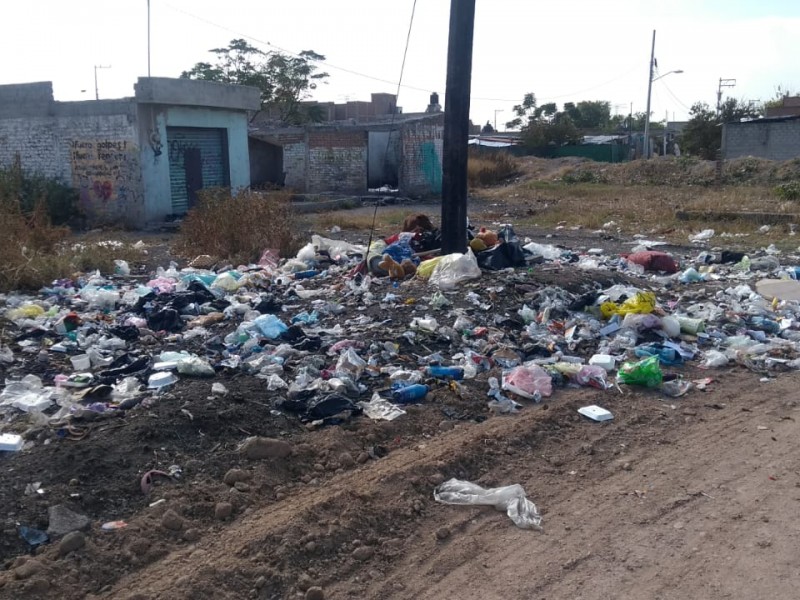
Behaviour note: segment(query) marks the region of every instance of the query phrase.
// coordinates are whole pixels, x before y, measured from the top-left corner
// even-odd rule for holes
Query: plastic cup
[[[91,362],[90,357],[86,354],[80,354],[82,355],[77,355],[70,358],[72,366],[75,371],[88,371],[91,367]]]

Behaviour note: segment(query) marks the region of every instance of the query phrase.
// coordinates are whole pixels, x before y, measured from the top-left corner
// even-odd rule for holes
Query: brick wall
[[[443,116],[402,125],[402,157],[400,171],[400,193],[407,195],[422,196],[437,196],[441,194],[442,182],[443,128]]]
[[[308,131],[308,157],[306,187],[306,192],[317,192],[330,191],[346,193],[364,193],[367,188],[367,132],[363,130],[349,131],[341,129],[331,130]],[[286,161],[284,153],[284,166]]]
[[[24,171],[57,179],[76,188],[80,195],[80,207],[89,219],[96,223],[121,221],[136,223],[144,212],[144,203],[135,115],[132,103],[98,103],[99,114],[88,114],[84,103],[51,103],[38,106],[37,114],[31,114],[32,106],[17,106],[17,116],[10,114],[12,107],[6,106],[5,114],[0,114],[0,167],[10,166],[18,158]]]
[[[774,160],[785,160],[800,157],[800,119],[783,121],[768,121],[725,124],[723,132],[723,154],[726,159],[748,156],[752,156]]]

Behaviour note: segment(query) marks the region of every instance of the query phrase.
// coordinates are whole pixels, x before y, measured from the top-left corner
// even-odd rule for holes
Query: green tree
[[[558,111],[558,106],[554,103],[549,103],[538,107],[535,94],[529,93],[524,96],[523,101],[520,105],[516,105],[513,110],[516,116],[513,120],[505,124],[508,129],[520,128],[523,142],[528,148],[538,148],[550,145],[555,145],[559,146],[570,143],[579,143],[581,139],[580,133],[567,113]]]
[[[698,102],[693,105],[690,111],[690,118],[679,139],[681,150],[689,154],[695,155],[707,160],[714,160],[721,145],[722,124],[732,122],[738,122],[743,119],[760,117],[762,109],[750,103],[732,98],[727,98],[721,105],[719,114],[705,103]]]
[[[198,62],[189,70],[182,73],[181,78],[204,80],[257,87],[261,92],[262,109],[275,111],[282,121],[292,124],[321,121],[321,111],[302,102],[319,83],[327,83],[328,73],[319,71],[315,63],[325,60],[325,56],[310,50],[302,51],[296,57],[277,51],[265,52],[249,44],[243,39],[233,39],[226,48],[210,49],[216,57],[215,63]]]

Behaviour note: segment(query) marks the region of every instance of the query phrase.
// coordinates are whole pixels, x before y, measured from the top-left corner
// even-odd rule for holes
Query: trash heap
[[[54,283],[35,296],[11,294],[4,297],[7,325],[0,360],[7,380],[0,396],[0,450],[19,451],[25,446],[30,427],[47,424],[62,438],[79,439],[86,431],[75,424],[122,416],[158,401],[184,378],[207,378],[210,394],[225,399],[224,376],[237,373],[263,381],[263,401],[274,412],[292,415],[312,429],[360,417],[388,420],[403,417],[405,404],[433,402],[438,391],[473,398],[496,413],[510,413],[552,396],[564,386],[586,386],[615,393],[624,385],[651,388],[673,398],[709,384],[709,378],[693,379],[681,375],[687,363],[709,370],[736,364],[766,376],[800,367],[799,269],[781,262],[773,248],[751,258],[741,253],[705,251],[683,263],[639,240],[631,253],[613,256],[594,248],[583,254],[517,237],[509,224],[494,231],[483,228],[473,235],[467,253],[438,256],[436,232],[419,226],[366,247],[315,235],[294,258],[282,259],[267,249],[258,264],[208,269],[209,257],[199,257],[188,268],[161,268],[150,278],[135,277],[125,263],[109,278],[96,273]],[[562,274],[572,285],[543,284],[538,273]],[[600,286],[591,274],[603,272],[617,283]],[[610,417],[593,409],[583,413],[600,421]]]

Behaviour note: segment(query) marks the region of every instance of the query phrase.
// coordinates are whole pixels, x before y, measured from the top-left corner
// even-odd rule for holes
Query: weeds
[[[506,152],[478,152],[472,151],[469,156],[468,163],[468,183],[471,188],[486,187],[502,183],[519,173],[519,162],[511,155]]]
[[[4,169],[0,168],[0,197],[13,200],[24,214],[32,215],[38,204],[42,204],[50,221],[57,225],[62,225],[79,216],[77,192],[70,187],[54,179],[24,172],[18,163]]]
[[[245,264],[257,261],[263,251],[267,248],[278,249],[281,256],[294,256],[301,245],[295,214],[291,206],[291,195],[287,192],[262,192],[247,190],[234,195],[227,188],[214,188],[201,191],[199,204],[189,211],[181,227],[176,248],[179,252],[187,256],[206,254],[222,259]]]
[[[800,200],[800,181],[790,181],[776,186],[775,193],[780,199],[793,201],[796,200]]]

